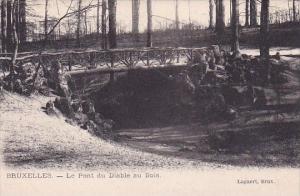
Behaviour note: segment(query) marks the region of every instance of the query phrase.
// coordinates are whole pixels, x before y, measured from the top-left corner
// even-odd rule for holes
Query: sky
[[[208,26],[209,20],[208,4],[208,0],[179,0],[179,18],[182,23],[188,23],[190,21],[197,25]],[[156,16],[164,17],[174,20],[175,18],[175,0],[153,0],[152,4],[153,6],[153,15],[156,15],[153,18],[153,25],[155,29],[162,27],[171,23],[170,21],[167,21]],[[117,22],[120,28],[124,29],[126,31],[131,31],[131,0],[117,0]],[[49,15],[53,17],[58,17],[64,15],[71,0],[49,0]],[[34,22],[43,20],[45,4],[45,0],[28,0],[28,6],[33,14],[41,16],[40,18],[34,17],[29,17],[29,20]],[[147,22],[146,7],[146,0],[141,0],[140,15],[140,32],[146,29]],[[271,8],[271,12],[274,12],[276,10],[288,9],[288,0],[270,0]],[[93,31],[96,25],[95,19],[96,13],[96,8],[89,11],[88,17],[89,23]],[[240,12],[241,16],[240,19],[242,25],[244,22],[244,18],[245,0],[240,0]],[[226,22],[230,21],[229,20],[230,12],[230,0],[225,0],[225,4]],[[83,0],[83,4],[86,5],[90,2],[96,3],[98,0]],[[77,0],[73,0],[73,8],[75,9],[77,4]],[[260,9],[260,5],[258,2],[258,12]],[[290,2],[290,6],[292,5]]]

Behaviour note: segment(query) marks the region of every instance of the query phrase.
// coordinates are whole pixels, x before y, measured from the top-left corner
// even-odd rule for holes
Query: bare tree
[[[12,42],[13,52],[12,60],[9,68],[10,74],[10,87],[12,91],[14,91],[15,77],[15,71],[17,55],[18,52],[19,42],[17,30],[17,16],[16,12],[18,12],[18,10],[19,0],[13,0],[13,2],[10,2],[12,6],[11,8],[10,6],[11,12],[11,26],[13,34],[13,38]]]
[[[77,47],[80,47],[81,45],[80,35],[81,29],[81,15],[82,11],[81,13],[82,0],[78,0],[78,5],[77,20],[77,28],[76,35]]]
[[[2,48],[2,52],[5,53],[7,52],[7,11],[6,13],[7,7],[7,2],[6,0],[2,0],[1,3],[1,34]]]
[[[107,29],[106,31],[107,27],[107,21],[106,16],[107,4],[106,0],[102,0],[102,49],[107,49]]]
[[[220,34],[224,33],[225,29],[225,5],[224,0],[215,0],[216,4],[216,31],[218,35],[222,35]]]
[[[12,23],[13,39],[13,43],[14,51],[12,61],[12,69],[14,72],[14,68],[16,65],[16,61],[18,50],[19,44],[19,40],[17,30],[17,17],[18,15],[16,14],[18,11],[19,0],[13,0],[12,9]]]
[[[296,22],[296,0],[293,0],[293,22]]]
[[[213,27],[213,8],[214,10],[213,0],[209,0],[209,28],[212,29]]]
[[[257,26],[257,4],[256,0],[250,0],[250,26]]]
[[[109,47],[111,48],[115,48],[117,47],[117,43],[116,36],[117,36],[116,29],[116,10],[117,0],[108,0],[109,19],[109,36],[108,34],[109,40]]]
[[[12,14],[16,15],[11,17],[15,17],[14,19],[16,31],[18,35],[19,38],[19,10],[20,12],[19,7],[20,3],[19,1],[21,0],[14,0],[13,4],[14,2],[16,5],[16,10],[12,10]],[[12,19],[13,21],[13,18]]]
[[[12,38],[13,40],[12,34],[13,36],[12,21],[12,2],[13,4],[12,0],[7,0],[7,37],[6,41],[7,45],[7,50],[8,52],[12,52],[13,48],[12,45],[13,47],[13,45],[12,41],[13,42]]]
[[[152,0],[147,0],[147,47],[152,47]]]
[[[26,20],[26,0],[19,0],[19,35],[20,43],[22,43],[26,42],[27,33]]]
[[[232,48],[233,56],[235,56],[236,57],[240,55],[239,42],[239,0],[232,0],[232,21],[231,25],[232,29]]]
[[[266,66],[267,71],[268,69],[266,78],[269,79],[270,77],[269,55],[269,0],[262,0],[261,3],[261,18],[260,37],[261,37],[260,44],[260,56],[263,62],[267,67]]]
[[[179,5],[178,0],[175,0],[175,28],[178,32],[179,28]]]
[[[224,32],[225,28],[225,0],[220,0],[220,9],[219,9],[220,11],[219,16],[220,14],[219,18],[220,16],[220,31],[221,33]]]
[[[97,15],[96,18],[97,16],[96,21],[96,25],[97,31],[96,29],[97,35],[97,40],[100,33],[100,0],[97,0]]]
[[[215,27],[216,25],[215,30],[217,33],[218,29],[219,25],[220,27],[219,22],[219,6],[220,8],[219,4],[220,4],[219,0],[215,0],[216,11],[214,12],[216,12],[215,15],[216,15],[215,18],[216,21],[215,24],[216,22]]]
[[[245,3],[246,3],[245,8],[245,26],[248,27],[249,27],[250,23],[249,22],[249,5],[250,1],[248,0],[246,0]]]
[[[84,34],[87,35],[88,33],[88,25],[87,22],[88,24],[87,17],[87,10],[85,10],[84,13]]]
[[[45,16],[44,21],[44,44],[46,45],[48,37],[48,0],[45,0],[45,14],[44,18]]]
[[[135,40],[136,41],[140,40],[139,39],[139,14],[140,4],[140,0],[132,0],[132,33]]]

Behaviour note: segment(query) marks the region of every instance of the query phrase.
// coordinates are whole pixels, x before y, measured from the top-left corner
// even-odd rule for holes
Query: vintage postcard
[[[132,196],[148,195],[173,196],[203,195],[208,196],[282,196],[300,196],[300,0],[0,0],[0,196],[60,195],[75,196],[79,195]]]

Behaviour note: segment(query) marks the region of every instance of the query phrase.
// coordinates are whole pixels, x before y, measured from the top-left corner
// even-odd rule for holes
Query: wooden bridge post
[[[87,86],[87,82],[86,75],[84,75],[83,78],[82,83],[83,81],[83,96],[85,94]]]
[[[70,55],[68,57],[68,65],[69,71],[72,71],[72,67]]]
[[[110,76],[110,83],[113,83],[115,79],[114,76],[113,68],[114,66],[114,56],[113,52],[110,52],[111,67]]]
[[[130,62],[128,69],[127,76],[129,79],[132,75],[134,63],[133,60],[133,55],[132,57],[133,54],[132,53],[134,52],[130,51],[129,54],[129,64]],[[126,56],[126,53],[125,54]]]
[[[190,58],[191,64],[193,61],[194,50],[192,48],[190,51],[191,56]]]
[[[60,65],[61,72],[63,75],[64,71],[64,67],[63,63],[59,60],[58,61],[59,66]]]
[[[95,52],[91,52],[89,56],[89,62],[91,67],[94,68],[96,67],[95,62],[95,55],[96,57]]]
[[[150,66],[149,53],[149,51],[145,52],[147,53],[147,66]]]
[[[133,62],[132,53],[131,50],[129,54],[130,56],[130,67],[133,68],[133,64],[135,64]]]
[[[161,62],[160,63],[161,65],[166,64],[166,51],[161,51],[162,53]]]

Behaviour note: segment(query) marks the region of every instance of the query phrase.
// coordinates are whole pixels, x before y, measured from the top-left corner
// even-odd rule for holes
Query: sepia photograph
[[[0,0],[0,195],[106,195],[261,195],[268,196],[285,195],[300,196],[300,0]]]

